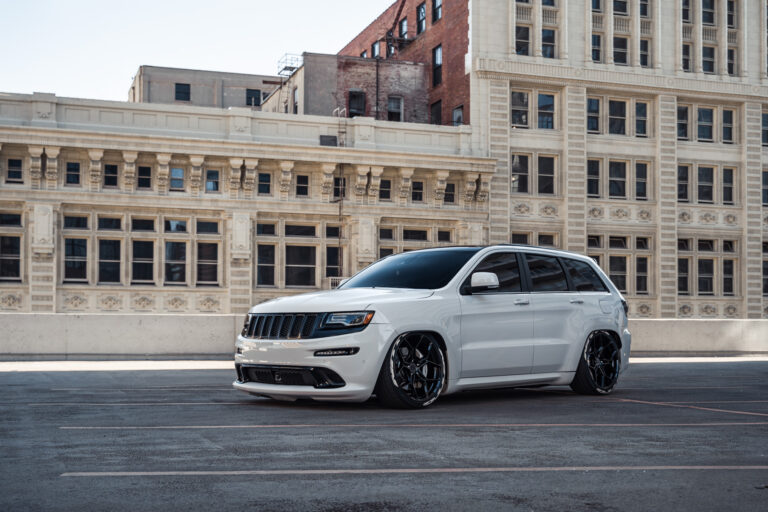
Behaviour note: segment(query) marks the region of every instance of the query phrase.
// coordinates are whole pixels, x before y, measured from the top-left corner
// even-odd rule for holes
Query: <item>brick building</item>
[[[429,122],[433,124],[458,125],[470,123],[470,77],[465,68],[465,61],[469,46],[469,2],[465,0],[397,0],[338,53],[342,55],[421,62],[429,65],[428,94]]]

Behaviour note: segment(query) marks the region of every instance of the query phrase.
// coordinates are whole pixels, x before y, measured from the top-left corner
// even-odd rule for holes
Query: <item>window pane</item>
[[[565,258],[561,260],[569,274],[574,287],[578,291],[608,291],[603,282],[590,265],[584,262]]]
[[[521,292],[521,282],[520,271],[516,254],[512,253],[496,253],[488,256],[477,266],[473,272],[487,272],[494,273],[498,278],[500,287],[497,289],[488,290],[492,293],[515,292]]]
[[[568,291],[567,280],[564,272],[557,259],[558,258],[534,254],[526,254],[529,271],[531,276],[533,292],[560,291]]]

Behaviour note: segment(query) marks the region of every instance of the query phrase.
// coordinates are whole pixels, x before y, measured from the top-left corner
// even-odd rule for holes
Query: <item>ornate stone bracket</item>
[[[434,197],[437,202],[441,202],[444,200],[446,187],[447,187],[447,180],[449,175],[449,171],[443,170],[439,170],[434,173],[435,177],[434,186]]]
[[[42,163],[42,155],[45,148],[38,146],[29,146],[28,151],[30,155],[30,180],[33,189],[41,189],[42,173],[41,165]]]
[[[282,195],[286,196],[289,192],[292,179],[292,173],[294,166],[294,161],[280,161],[279,164],[280,169],[279,182],[280,191]]]
[[[191,168],[189,178],[190,190],[193,195],[198,195],[200,194],[202,179],[202,168],[205,157],[200,155],[190,155],[189,158]]]
[[[380,187],[381,177],[384,170],[384,166],[370,166],[370,170],[371,174],[370,181],[368,188],[368,193],[369,197],[378,197]]]
[[[412,177],[416,168],[400,168],[400,185],[399,194],[401,199],[406,200],[408,197],[411,190],[412,182]]]
[[[171,154],[157,154],[156,157],[158,163],[157,170],[157,180],[158,192],[165,195],[168,191],[169,171],[169,165],[171,158]]]
[[[323,195],[330,195],[333,191],[334,175],[336,168],[336,163],[322,163],[321,166],[322,177],[321,188]]]
[[[250,195],[254,189],[256,181],[259,159],[244,159],[245,170],[244,175],[242,181],[242,185],[243,189],[246,193]]]
[[[241,183],[242,179],[242,168],[245,161],[241,158],[229,158],[230,172],[229,179],[230,194],[233,198],[237,196],[237,192],[240,188]]]
[[[488,199],[490,188],[490,181],[491,177],[487,175],[481,175],[479,182],[479,188],[477,192],[477,201],[482,203]]]
[[[477,181],[479,177],[479,173],[466,173],[464,178],[465,182],[464,190],[465,194],[465,201],[468,203],[474,200],[477,187]]]
[[[356,165],[355,168],[356,173],[355,177],[354,188],[354,192],[357,196],[361,196],[365,195],[368,183],[368,178],[369,166],[363,165]]]
[[[124,163],[123,168],[123,188],[129,191],[134,188],[136,176],[136,163],[138,156],[138,152],[123,151],[122,154]]]
[[[100,187],[103,175],[102,162],[104,151],[99,149],[92,149],[88,151],[90,163],[90,191],[98,191]]]
[[[58,156],[60,152],[60,147],[45,147],[46,161],[46,168],[45,172],[46,188],[49,189],[53,189],[57,188],[58,182]]]

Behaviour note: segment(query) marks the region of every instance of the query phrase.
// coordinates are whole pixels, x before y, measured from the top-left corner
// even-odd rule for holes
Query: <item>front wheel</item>
[[[384,361],[377,380],[376,393],[379,400],[387,406],[402,408],[421,408],[429,406],[437,399],[445,384],[446,367],[444,354],[433,334],[414,332],[400,335],[393,343]]]
[[[575,392],[582,394],[610,394],[617,382],[621,363],[620,348],[612,335],[605,331],[594,331],[588,337],[573,380],[570,386]]]

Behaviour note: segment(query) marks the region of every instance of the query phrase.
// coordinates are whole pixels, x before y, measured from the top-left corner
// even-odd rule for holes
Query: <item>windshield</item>
[[[418,251],[404,253],[382,259],[366,268],[354,276],[341,287],[345,289],[351,288],[374,287],[423,289],[436,289],[444,287],[480,248],[476,247],[463,247]]]

